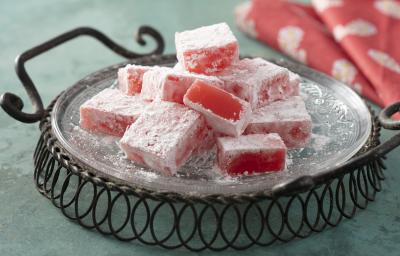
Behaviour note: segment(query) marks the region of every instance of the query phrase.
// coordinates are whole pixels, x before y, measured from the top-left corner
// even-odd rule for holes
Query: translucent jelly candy
[[[129,64],[124,67],[119,69],[118,72],[118,88],[123,92],[128,95],[133,95],[138,94],[141,92],[142,86],[142,81],[144,73],[151,69],[152,67],[137,65],[133,65]]]
[[[175,102],[183,104],[183,97],[186,92],[193,82],[197,79],[204,80],[211,84],[218,85],[222,85],[222,82],[216,77],[194,74],[169,68],[155,68],[145,73],[143,77],[143,85],[141,95],[142,99],[151,100],[159,99],[161,100]]]
[[[175,174],[181,165],[185,163],[193,151],[205,137],[207,132],[207,127],[204,118],[198,113],[180,104],[169,102],[162,101],[158,102],[153,102],[137,120],[134,124],[131,125],[124,135],[120,142],[120,146],[129,159],[154,169],[168,175]]]
[[[300,96],[295,96],[286,100],[274,102],[253,112],[250,122],[246,129],[245,134],[252,134],[278,133],[282,138],[288,148],[297,148],[306,146],[311,136],[312,124],[311,118],[306,109],[304,102]]]
[[[264,134],[244,135],[236,138],[230,137],[221,137],[217,138],[217,150],[218,148],[217,158],[218,164],[221,170],[226,172],[230,175],[236,175],[269,172],[280,171],[285,169],[286,147],[279,135],[274,133],[269,134]]]
[[[249,103],[219,88],[199,80],[196,80],[188,90],[184,97],[184,104],[197,111],[203,114],[207,121],[208,125],[212,127],[217,132],[232,136],[239,136],[245,129],[251,116],[251,109]]]
[[[191,72],[209,75],[221,71],[230,65],[238,59],[238,43],[235,37],[229,27],[226,23],[220,23],[209,26],[202,27],[192,30],[181,32],[177,32],[175,35],[175,41],[178,61],[179,61],[184,69]]]
[[[135,121],[144,110],[147,103],[137,96],[127,96],[120,91],[115,89],[105,89],[81,105],[80,110],[80,126],[84,129],[94,132],[108,134],[121,137],[128,126],[135,122]]]

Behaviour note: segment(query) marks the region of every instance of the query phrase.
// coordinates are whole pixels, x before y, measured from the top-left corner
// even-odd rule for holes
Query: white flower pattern
[[[322,12],[330,8],[335,7],[339,7],[343,5],[343,0],[312,0],[312,3],[316,10],[321,13]]]
[[[400,74],[400,66],[399,62],[398,62],[388,54],[384,52],[374,49],[369,49],[368,51],[368,55],[376,62],[390,70],[391,70],[399,74]]]
[[[333,34],[335,39],[338,41],[342,40],[342,39],[348,35],[354,35],[361,36],[365,37],[373,35],[377,33],[377,29],[375,25],[365,20],[361,19],[357,19],[348,23],[345,25],[336,25],[333,30]]]
[[[374,6],[376,9],[384,14],[394,18],[400,19],[400,4],[398,1],[392,0],[378,0],[374,2]]]
[[[348,84],[352,84],[356,76],[357,72],[357,71],[354,65],[349,61],[345,59],[338,59],[333,63],[332,70],[332,76],[338,80],[344,83]]]
[[[254,20],[248,17],[248,14],[252,6],[251,7],[252,3],[253,2],[249,1],[238,5],[235,9],[235,11],[236,23],[239,29],[243,32],[254,38],[257,38],[257,33]]]
[[[306,52],[304,49],[300,49],[300,45],[302,40],[303,40],[304,35],[304,31],[299,27],[295,26],[288,26],[281,28],[278,33],[278,44],[281,50],[293,58],[301,62],[306,63]]]

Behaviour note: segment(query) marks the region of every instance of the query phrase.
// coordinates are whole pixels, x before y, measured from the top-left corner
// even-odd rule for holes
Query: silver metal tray
[[[390,117],[400,111],[400,101],[381,110],[379,117],[368,111],[360,98],[343,85],[323,75],[298,64],[281,61],[277,62],[302,75],[304,80],[302,91],[314,120],[314,140],[309,148],[290,152],[287,170],[279,174],[254,176],[235,179],[217,176],[204,165],[207,161],[192,162],[184,168],[189,174],[176,177],[164,177],[123,160],[115,144],[116,138],[89,135],[79,131],[77,109],[81,103],[98,91],[111,85],[115,79],[115,72],[123,63],[105,69],[90,75],[57,97],[45,108],[35,85],[25,69],[26,62],[64,43],[81,36],[90,36],[118,55],[144,65],[171,65],[176,61],[173,55],[163,55],[164,41],[159,31],[147,26],[141,26],[138,30],[136,41],[143,46],[147,42],[144,38],[150,36],[156,43],[155,49],[149,53],[139,54],[122,47],[98,30],[86,27],[79,27],[61,34],[20,54],[16,59],[16,72],[31,101],[34,111],[30,113],[23,111],[24,103],[20,97],[10,92],[3,93],[0,97],[0,105],[7,114],[22,123],[32,123],[40,121],[39,127],[41,134],[34,152],[34,180],[37,190],[67,217],[83,226],[124,241],[136,240],[148,245],[157,245],[167,249],[185,248],[197,252],[207,249],[221,251],[229,248],[239,250],[246,249],[254,245],[268,246],[278,241],[286,242],[298,238],[305,238],[312,234],[337,225],[343,220],[352,218],[357,215],[359,209],[365,209],[382,189],[385,165],[384,156],[400,145],[400,133],[380,144],[380,128],[400,130],[400,122]],[[170,223],[170,233],[158,232],[160,225],[165,228],[165,223]],[[346,161],[361,148],[355,156]],[[205,234],[202,227],[207,227]]]
[[[353,91],[343,84],[303,65],[281,60],[275,62],[297,73],[302,77],[301,92],[313,122],[313,133],[311,142],[308,147],[289,151],[285,170],[279,173],[261,174],[254,176],[231,177],[223,176],[214,170],[213,163],[214,154],[210,154],[190,160],[179,172],[178,176],[169,177],[164,176],[153,170],[145,168],[126,159],[117,144],[119,139],[115,137],[91,134],[79,128],[79,108],[82,103],[103,89],[111,86],[115,86],[117,69],[127,63],[117,64],[94,73],[84,78],[68,89],[58,98],[52,113],[52,126],[53,132],[63,147],[92,172],[98,176],[105,177],[116,182],[153,191],[175,192],[180,194],[195,195],[255,193],[261,191],[267,193],[275,186],[305,176],[317,175],[343,163],[353,156],[363,147],[369,136],[371,129],[371,119],[370,112],[361,98]],[[135,60],[130,62],[145,65],[152,65],[173,66],[176,62],[174,55],[166,55],[155,57]]]

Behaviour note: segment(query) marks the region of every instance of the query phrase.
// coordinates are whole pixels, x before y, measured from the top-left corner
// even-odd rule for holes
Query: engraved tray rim
[[[94,167],[78,154],[68,143],[62,133],[57,123],[57,117],[62,110],[61,106],[64,98],[71,95],[79,85],[88,81],[92,78],[102,79],[102,75],[108,70],[112,70],[130,63],[140,64],[163,65],[170,64],[176,60],[174,54],[168,55],[155,55],[148,57],[139,58],[122,62],[99,70],[88,75],[64,91],[58,98],[51,113],[51,122],[52,132],[58,140],[62,147],[76,159],[81,165],[85,169],[90,173],[103,178],[125,185],[136,188],[141,188],[152,191],[156,191],[166,193],[175,193],[192,196],[200,195],[221,194],[227,196],[238,193],[233,188],[229,191],[212,191],[208,192],[200,191],[186,192],[175,189],[167,190],[164,189],[160,190],[157,186],[145,185],[139,182],[134,184],[130,182],[120,178],[103,172]],[[352,100],[352,104],[356,105],[361,114],[366,115],[367,125],[366,133],[362,135],[362,141],[352,154],[346,157],[345,162],[356,154],[366,143],[370,135],[372,126],[371,114],[368,109],[364,101],[353,91],[345,85],[326,75],[312,69],[302,64],[297,63],[285,60],[279,60],[267,59],[290,69],[294,69],[304,77],[314,80],[324,81],[325,85],[331,86],[335,86],[345,94],[349,95]],[[239,194],[257,193],[261,191],[247,191]],[[271,188],[265,188],[263,192],[268,195]],[[309,176],[316,176],[319,173],[312,174]],[[102,167],[107,169],[107,166]]]

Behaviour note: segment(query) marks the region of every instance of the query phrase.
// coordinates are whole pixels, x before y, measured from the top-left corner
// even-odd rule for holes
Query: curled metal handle
[[[398,120],[392,120],[391,117],[392,116],[398,112],[400,113],[400,102],[397,102],[387,107],[380,112],[379,116],[379,120],[382,125],[385,129],[395,130],[399,130],[400,128],[400,121]]]
[[[163,51],[165,46],[164,41],[160,33],[154,29],[148,26],[141,26],[136,35],[135,39],[141,46],[146,44],[144,37],[146,34],[154,39],[156,43],[156,47],[152,52],[144,54],[140,54],[130,51],[116,43],[103,33],[95,29],[88,27],[81,27],[73,29],[43,43],[26,51],[17,57],[15,61],[15,70],[31,101],[34,108],[35,113],[27,113],[22,111],[24,104],[20,97],[11,93],[4,93],[0,98],[0,105],[9,115],[19,121],[26,123],[33,123],[39,121],[43,116],[45,112],[41,98],[35,86],[25,68],[25,63],[29,60],[55,47],[82,35],[93,37],[115,53],[123,57],[131,59],[156,54],[161,54]]]
[[[369,162],[371,158],[376,158],[385,155],[400,145],[400,132],[388,140],[376,147],[363,154],[353,158],[339,166],[333,167],[316,175],[307,175],[293,180],[286,183],[279,184],[272,188],[272,197],[289,196],[308,191],[320,184],[328,181],[340,175],[361,167]],[[393,119],[389,118],[399,111],[400,114],[400,101],[387,107],[380,112],[379,121],[385,129],[400,130],[400,121],[391,120]]]

